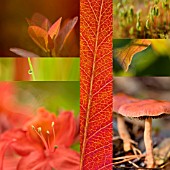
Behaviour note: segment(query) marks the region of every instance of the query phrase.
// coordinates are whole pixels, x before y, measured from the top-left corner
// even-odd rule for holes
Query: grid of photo
[[[0,0],[0,7],[0,170],[132,170],[143,169],[158,170],[170,170],[170,49],[170,0],[35,0]]]

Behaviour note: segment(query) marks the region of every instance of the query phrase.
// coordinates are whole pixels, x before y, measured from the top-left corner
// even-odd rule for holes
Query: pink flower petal
[[[64,148],[57,148],[55,152],[52,156],[50,160],[50,164],[52,168],[54,168],[58,170],[79,170],[80,168],[80,156],[78,152],[77,154],[77,152],[67,148],[62,147]]]
[[[75,137],[76,131],[76,122],[73,112],[68,111],[64,111],[60,113],[58,117],[58,121],[56,125],[56,144],[59,145],[63,145],[67,147],[70,147],[73,143]]]
[[[34,151],[36,152],[31,152],[28,156],[22,157],[17,167],[17,170],[51,170],[51,168],[48,162],[48,158],[47,160],[43,152]]]

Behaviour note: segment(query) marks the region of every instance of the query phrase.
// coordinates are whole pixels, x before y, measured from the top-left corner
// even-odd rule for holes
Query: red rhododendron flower
[[[72,112],[68,111],[61,112],[58,117],[42,108],[38,110],[38,114],[33,118],[25,124],[24,124],[22,129],[15,129],[8,131],[1,135],[0,140],[0,146],[1,150],[0,157],[0,170],[6,169],[6,165],[4,160],[8,159],[8,157],[3,155],[12,149],[20,158],[17,163],[17,169],[20,170],[50,170],[53,168],[59,170],[79,170],[79,153],[69,148],[72,144],[74,140],[76,132],[76,121]]]

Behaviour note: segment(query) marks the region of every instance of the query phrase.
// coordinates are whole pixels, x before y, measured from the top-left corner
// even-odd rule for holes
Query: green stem
[[[33,81],[35,81],[35,76],[32,64],[30,57],[28,57],[28,63],[30,68],[29,72],[30,70],[32,77]]]

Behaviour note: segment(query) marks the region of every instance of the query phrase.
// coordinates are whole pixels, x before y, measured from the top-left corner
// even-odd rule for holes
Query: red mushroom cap
[[[146,100],[142,100],[138,102],[126,104],[120,107],[118,111],[121,115],[128,117],[154,117],[154,118],[159,116],[163,114],[170,114],[170,102],[168,101],[164,101],[148,99]]]
[[[130,96],[123,93],[117,93],[117,94],[113,96],[113,110],[114,112],[118,112],[119,109],[122,105],[134,102],[137,102],[141,100]]]

